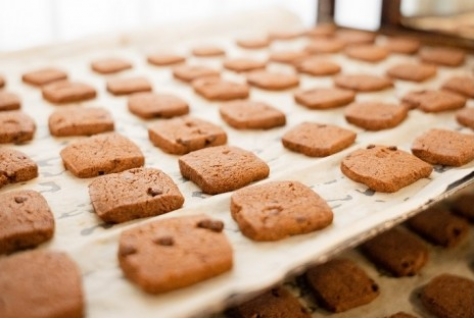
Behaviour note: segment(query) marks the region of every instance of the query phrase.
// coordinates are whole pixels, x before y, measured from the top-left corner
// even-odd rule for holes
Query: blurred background
[[[316,24],[318,0],[175,0],[12,0],[0,0],[0,51],[11,51],[58,42],[69,41],[90,35],[149,28],[172,22],[181,22],[209,18],[217,15],[275,6],[283,7],[297,14],[306,27]],[[336,0],[336,22],[341,25],[371,30],[376,30],[379,25],[381,0]],[[439,14],[449,14],[474,9],[474,0],[402,0],[402,12],[404,16]]]

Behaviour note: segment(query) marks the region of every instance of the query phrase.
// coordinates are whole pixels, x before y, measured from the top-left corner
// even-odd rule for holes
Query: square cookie
[[[356,138],[356,133],[346,129],[333,125],[308,122],[303,122],[284,134],[282,138],[282,143],[287,149],[312,157],[325,157],[336,153],[348,147],[353,144]]]
[[[236,72],[247,72],[255,70],[263,69],[266,67],[266,63],[267,62],[249,58],[234,58],[232,59],[228,59],[225,61],[223,63],[224,68]]]
[[[402,102],[405,103],[412,108],[417,108],[424,112],[440,112],[454,110],[459,109],[464,107],[466,103],[466,99],[460,95],[446,91],[426,90],[419,91],[413,91],[408,93],[402,98]]]
[[[261,71],[254,71],[250,72],[247,76],[247,82],[251,85],[262,89],[275,91],[284,90],[296,87],[299,85],[299,79],[297,75],[289,73],[276,72],[272,71],[273,72],[263,70]]]
[[[338,313],[360,306],[370,303],[380,294],[378,285],[354,262],[348,259],[337,258],[326,263],[309,269],[306,274],[306,278],[310,287],[319,303],[325,308],[330,311]]]
[[[325,60],[318,57],[314,58],[307,58],[296,64],[296,69],[301,73],[307,74],[313,76],[326,76],[333,75],[339,73],[341,69],[340,65],[329,60]]]
[[[333,222],[333,212],[324,199],[308,187],[296,181],[278,181],[243,188],[234,192],[231,198],[231,213],[233,218],[237,223],[242,233],[247,237],[257,241],[276,241],[291,236],[308,233],[325,228]]]
[[[270,171],[268,165],[254,154],[250,152],[237,147],[225,146],[217,146],[192,152],[179,158],[179,165],[182,176],[194,182],[204,193],[211,194],[218,194],[238,189],[251,183],[268,177]]]
[[[158,94],[150,92],[144,92],[142,93],[136,93],[131,95],[128,100],[128,108],[130,112],[144,119],[159,118],[170,118],[187,114],[189,113],[189,106],[187,102],[177,96],[170,94]]]
[[[0,291],[9,293],[2,293],[2,303],[0,307],[0,317],[5,318],[11,317],[28,318],[32,317],[61,318],[69,317],[73,318],[85,316],[85,302],[80,269],[66,253],[41,250],[34,250],[13,255],[9,257],[0,259]]]
[[[466,55],[465,51],[457,48],[439,47],[423,47],[419,53],[419,57],[423,62],[436,64],[444,66],[453,67],[459,66],[464,64],[465,59]]]
[[[244,83],[239,83],[226,80],[216,77],[209,78],[202,78],[194,80],[192,84],[194,91],[203,97],[209,100],[214,101],[225,101],[239,99],[243,99],[248,97],[250,89],[248,85]]]
[[[51,114],[48,121],[49,129],[51,135],[59,137],[84,135],[88,136],[115,130],[114,129],[114,124],[112,116],[106,109],[102,108],[88,107],[90,108],[78,107],[72,107],[70,108],[58,110]]]
[[[53,236],[55,224],[53,215],[45,199],[40,193],[30,190],[16,191],[0,194],[0,254],[8,254],[23,249],[35,247],[51,239]]]
[[[245,38],[241,38],[236,40],[236,44],[240,47],[246,49],[260,49],[265,48],[269,46],[271,42],[271,39],[267,37],[247,37]]]
[[[308,310],[303,307],[295,296],[294,296],[285,288],[280,286],[272,289],[262,294],[227,311],[227,312],[231,318],[307,318],[311,317]]]
[[[300,104],[310,109],[327,109],[334,108],[346,105],[354,101],[356,95],[354,91],[350,90],[341,89],[333,88],[315,88],[311,89],[301,90],[295,92],[294,97],[295,101]]]
[[[4,112],[0,112],[0,144],[11,143],[20,143],[32,140],[34,136],[36,129],[36,125],[33,119],[22,111],[6,111]]]
[[[167,153],[181,155],[207,147],[223,145],[227,142],[227,135],[223,129],[213,123],[193,117],[187,116],[169,120],[165,120],[151,125],[148,130],[149,138],[153,144]]]
[[[390,52],[385,48],[380,46],[372,45],[357,45],[355,46],[350,46],[345,49],[345,54],[349,57],[353,59],[359,60],[361,61],[374,63],[379,62],[387,58]]]
[[[120,172],[129,169],[144,166],[144,156],[138,147],[129,139],[117,133],[104,133],[72,142],[68,145],[60,152],[65,168],[77,177],[82,178],[87,178],[112,173]]]
[[[442,86],[442,89],[446,90],[463,95],[467,98],[474,98],[474,77],[470,76],[453,76],[446,81]]]
[[[432,207],[420,213],[409,219],[406,223],[409,228],[425,239],[433,244],[448,247],[453,247],[459,244],[469,233],[469,223],[464,219],[454,215],[445,207]]]
[[[221,47],[213,45],[201,45],[192,49],[192,54],[197,57],[210,57],[223,56],[225,55],[225,51]]]
[[[359,30],[349,29],[340,29],[336,31],[335,37],[340,40],[344,42],[346,46],[353,45],[359,45],[370,44],[374,43],[377,37],[377,34],[373,32]]]
[[[422,82],[429,79],[434,77],[437,73],[437,67],[433,65],[429,64],[413,63],[401,63],[393,66],[388,69],[386,73],[390,77],[396,79],[415,82]]]
[[[144,77],[130,77],[126,78],[116,78],[108,80],[106,85],[107,91],[115,95],[126,95],[134,93],[143,92],[147,92],[152,91],[152,86],[150,82]]]
[[[192,65],[188,65],[184,64],[176,67],[173,70],[173,74],[174,78],[178,79],[185,82],[191,82],[199,78],[208,77],[220,77],[220,72],[212,68],[206,66]]]
[[[408,153],[400,150],[393,146],[390,147],[370,145],[365,149],[360,149],[355,151],[343,159],[341,163],[341,171],[349,178],[356,182],[363,183],[374,191],[390,193],[395,192],[402,188],[414,183],[420,179],[429,177],[433,169],[431,165]]]
[[[273,107],[263,102],[244,100],[239,100],[222,104],[219,109],[220,115],[225,122],[236,129],[268,129],[286,125],[286,118],[284,113]]]
[[[474,318],[474,281],[471,279],[452,274],[443,273],[433,278],[421,289],[420,298],[423,306],[432,314],[437,317],[450,318]]]
[[[52,103],[58,104],[65,103],[79,102],[89,100],[95,98],[97,94],[95,88],[87,84],[79,82],[71,82],[66,80],[56,82],[46,85],[42,89],[42,94],[44,99]]]
[[[397,277],[408,276],[413,276],[417,274],[428,261],[429,253],[427,248],[423,242],[416,236],[408,232],[398,228],[393,228],[363,243],[360,247],[365,256],[378,266],[386,270]]]
[[[103,58],[105,59],[100,59],[96,60],[91,63],[91,69],[96,72],[102,74],[111,74],[120,72],[132,68],[132,64],[128,61],[124,59],[118,58]]]
[[[21,101],[18,95],[15,94],[10,92],[4,91],[0,91],[0,111],[5,111],[16,110],[20,109],[21,105]]]
[[[286,64],[293,64],[303,60],[303,59],[307,58],[311,55],[308,51],[304,51],[300,50],[299,51],[293,50],[281,50],[279,51],[274,51],[269,53],[269,60],[270,62],[274,62]]]
[[[474,108],[466,108],[456,112],[456,119],[458,123],[462,125],[470,128],[474,131]]]
[[[431,129],[422,135],[416,138],[413,143],[411,149],[413,154],[419,158],[429,163],[452,166],[462,166],[474,160],[474,135],[470,134],[465,134],[454,131],[439,129]]]
[[[421,46],[421,44],[419,40],[415,38],[403,37],[387,37],[386,41],[383,46],[388,50],[393,53],[406,54],[413,54],[417,52]]]
[[[89,193],[93,207],[97,215],[103,220],[108,223],[119,223],[129,221],[134,219],[154,216],[163,214],[180,208],[184,202],[184,198],[176,185],[170,177],[160,170],[152,168],[135,168],[119,173],[111,174],[94,179],[89,186]]]
[[[385,103],[373,101],[369,101],[365,102],[356,102],[349,105],[344,111],[345,118],[349,123],[370,131],[377,131],[395,127],[402,123],[408,117],[408,109],[405,105],[399,104]]]
[[[186,287],[217,276],[230,270],[233,264],[233,254],[231,245],[223,232],[224,224],[218,220],[214,220],[203,214],[197,215],[162,219],[135,227],[125,231],[120,235],[118,257],[120,266],[126,277],[146,292],[153,294],[163,293],[180,288]]]
[[[15,183],[20,182],[27,181],[34,178],[38,176],[38,169],[37,164],[33,161],[26,155],[22,152],[11,149],[5,148],[0,148],[0,188],[10,183]]]
[[[384,90],[393,87],[393,82],[388,78],[374,75],[362,74],[342,74],[334,77],[334,84],[338,87],[345,89],[353,90],[361,92],[372,92]]]
[[[184,63],[186,59],[184,56],[176,54],[168,53],[154,53],[156,54],[152,54],[147,57],[147,62],[153,65],[158,66],[168,66],[177,64]]]
[[[314,38],[316,39],[311,39],[308,45],[307,45],[305,49],[312,54],[316,54],[335,53],[340,52],[345,47],[345,43],[342,41],[338,39],[334,38]]]
[[[23,74],[22,81],[31,85],[37,86],[41,86],[58,81],[65,80],[69,77],[66,72],[60,69],[56,68],[49,67],[45,68],[36,70]]]

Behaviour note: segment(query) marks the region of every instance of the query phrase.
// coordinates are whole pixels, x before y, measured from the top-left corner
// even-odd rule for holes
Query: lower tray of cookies
[[[394,226],[472,182],[474,163],[472,56],[456,49],[422,47],[416,39],[390,38],[374,33],[341,29],[325,24],[306,31],[295,16],[276,7],[222,18],[78,42],[3,55],[0,64],[3,88],[0,94],[1,217],[0,314],[7,316],[156,316],[165,317],[209,315],[237,303],[314,264],[322,264],[336,254]],[[428,257],[424,254],[395,269],[397,275],[413,275]],[[353,289],[368,288],[367,301],[380,293],[377,285],[360,273]],[[418,241],[404,231],[380,241],[388,245],[407,235],[407,242]],[[347,278],[362,271],[345,260],[334,268],[351,269]],[[386,249],[375,246],[366,250],[385,261],[375,252]],[[309,281],[326,281],[315,272]],[[348,309],[342,300],[333,310]],[[36,299],[44,302],[27,307]]]

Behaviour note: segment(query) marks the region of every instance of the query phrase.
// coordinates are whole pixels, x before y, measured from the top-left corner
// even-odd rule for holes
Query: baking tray
[[[286,127],[263,131],[238,131],[225,124],[218,115],[218,103],[207,101],[195,94],[190,86],[173,79],[169,68],[152,67],[146,63],[146,54],[164,50],[187,54],[193,46],[200,44],[216,44],[225,48],[229,57],[246,56],[265,59],[271,50],[303,48],[309,40],[303,37],[289,41],[275,41],[269,49],[249,51],[238,48],[234,43],[237,37],[263,35],[272,30],[299,30],[303,24],[292,14],[275,6],[270,8],[186,24],[161,26],[151,30],[92,38],[65,44],[0,55],[0,69],[8,82],[6,89],[22,96],[24,111],[34,117],[38,127],[35,139],[24,145],[7,145],[27,154],[38,163],[40,177],[29,182],[5,187],[2,192],[23,189],[33,189],[41,192],[50,204],[56,220],[55,239],[37,249],[51,249],[67,251],[79,265],[82,271],[86,302],[86,315],[93,317],[151,317],[204,316],[222,309],[305,269],[308,265],[321,262],[379,232],[389,228],[473,181],[474,162],[459,168],[436,166],[431,176],[393,194],[375,193],[363,185],[347,179],[339,169],[340,161],[351,152],[368,144],[397,145],[400,149],[409,150],[414,137],[433,127],[446,128],[468,133],[473,132],[456,124],[453,111],[434,115],[411,110],[407,120],[396,128],[377,132],[366,132],[345,122],[343,108],[325,111],[309,110],[293,102],[293,90],[272,92],[251,88],[251,99],[265,101],[286,113],[287,123]],[[106,92],[105,83],[108,78],[143,75],[152,81],[155,92],[174,93],[190,102],[191,115],[211,121],[223,127],[228,135],[228,144],[241,147],[254,152],[270,165],[270,177],[260,183],[275,180],[297,180],[309,186],[324,198],[334,210],[334,224],[323,230],[274,242],[256,243],[241,235],[229,212],[231,193],[210,196],[202,193],[197,186],[181,177],[177,162],[178,156],[169,155],[154,147],[148,139],[147,126],[160,120],[144,121],[129,113],[126,106],[127,97],[115,97]],[[40,91],[21,83],[21,74],[43,66],[57,66],[67,70],[71,79],[92,84],[98,91],[97,99],[80,105],[102,106],[113,114],[117,131],[130,138],[140,147],[146,158],[146,166],[162,169],[177,183],[186,200],[183,208],[165,215],[116,225],[104,224],[95,214],[88,195],[88,186],[92,179],[78,179],[64,169],[58,152],[69,143],[80,138],[51,138],[47,126],[48,115],[62,106],[54,106],[42,100]],[[225,231],[234,249],[234,267],[230,272],[190,287],[160,295],[148,295],[124,278],[117,261],[118,237],[123,230],[153,220],[203,212],[225,222]],[[327,158],[311,158],[285,150],[280,141],[284,132],[303,121],[315,121],[335,124],[358,132],[356,143],[348,149]],[[402,95],[413,89],[436,88],[452,74],[468,75],[474,64],[474,58],[470,55],[464,66],[457,68],[440,68],[435,79],[419,84],[397,81],[394,89],[376,93],[358,93],[357,100],[381,100],[387,102],[397,102]],[[345,73],[383,74],[388,67],[399,62],[415,60],[416,57],[393,55],[376,65],[348,59],[342,54],[335,54],[327,57],[341,64]],[[114,76],[104,76],[93,73],[89,66],[92,59],[111,56],[132,60],[134,68]],[[332,87],[332,77],[318,78],[302,75],[300,88]],[[189,63],[221,67],[222,58],[188,58]],[[223,70],[223,78],[244,82],[244,76]],[[271,63],[267,69],[285,72],[294,71],[288,66]],[[467,107],[474,107],[472,99]],[[378,41],[383,42],[384,38],[379,36]]]

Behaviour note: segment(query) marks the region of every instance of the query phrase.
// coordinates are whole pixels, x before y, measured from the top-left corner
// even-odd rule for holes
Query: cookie
[[[231,200],[231,213],[233,218],[237,223],[242,233],[247,237],[257,241],[276,241],[291,236],[303,234],[323,229],[331,224],[333,219],[333,212],[326,202],[316,193],[308,187],[296,181],[278,181],[243,188],[233,193]]]
[[[400,63],[389,68],[386,73],[390,77],[396,79],[415,82],[422,82],[429,79],[434,77],[437,73],[437,67],[433,65],[429,64],[413,63]]]
[[[65,168],[78,178],[87,178],[107,174],[119,172],[129,169],[144,166],[144,156],[138,147],[131,141],[127,138],[117,133],[102,133],[88,138],[82,139],[72,142],[68,145],[60,152]]]
[[[92,204],[97,215],[104,221],[108,223],[120,223],[139,218],[149,217],[163,214],[181,208],[184,202],[184,198],[176,185],[170,177],[160,170],[152,168],[135,168],[119,173],[111,174],[94,179],[89,186],[89,193]]]
[[[16,150],[5,148],[0,148],[0,188],[10,183],[14,183],[27,181],[37,177],[38,175],[38,169],[37,164],[28,157],[28,156],[21,152]]]
[[[376,146],[370,145],[365,149],[359,149],[352,153],[342,160],[341,165],[341,170],[344,175],[356,182],[364,184],[374,191],[389,193],[395,192],[402,188],[414,183],[420,179],[429,177],[433,169],[431,165],[408,153],[397,149],[396,147]]]
[[[297,298],[290,293],[286,288],[280,286],[272,289],[256,297],[249,301],[245,302],[234,308],[228,311],[229,317],[246,318],[307,318],[311,317],[308,311],[300,303]]]
[[[315,26],[308,30],[306,30],[305,35],[314,38],[323,38],[330,37],[334,35],[337,29],[336,25],[332,23],[322,23],[324,24],[319,24]]]
[[[263,71],[251,71],[247,76],[247,82],[251,85],[262,89],[269,90],[276,90],[274,91],[290,89],[299,85],[299,78],[294,74],[277,72]]]
[[[269,56],[269,60],[270,62],[274,62],[286,64],[292,64],[297,63],[297,62],[309,57],[310,53],[306,51],[284,50],[285,51],[280,51],[270,52]]]
[[[376,34],[372,32],[359,30],[342,29],[336,31],[335,37],[345,43],[345,45],[352,45],[371,44],[375,42],[376,38]]]
[[[197,57],[208,57],[223,56],[225,55],[225,51],[221,48],[217,46],[209,45],[202,45],[204,46],[199,46],[192,49],[192,54]]]
[[[463,219],[454,215],[445,207],[432,207],[416,215],[408,220],[406,224],[409,228],[428,241],[436,245],[447,247],[452,247],[456,246],[465,238],[466,238],[469,232],[469,224]]]
[[[453,67],[460,66],[464,64],[465,59],[466,55],[465,51],[457,48],[439,47],[423,47],[419,52],[419,57],[422,61],[427,63],[431,63],[444,66]]]
[[[452,208],[455,213],[461,216],[466,218],[472,222],[474,222],[474,207],[472,204],[474,201],[474,194],[469,193],[465,193],[455,199],[455,200],[452,204]]]
[[[40,193],[30,190],[25,190],[21,191],[14,191],[0,194],[0,254],[8,254],[23,249],[35,247],[51,239],[53,236],[55,224],[53,215],[45,199]]]
[[[338,107],[346,105],[354,101],[356,96],[353,90],[349,90],[333,88],[313,88],[315,89],[300,90],[294,93],[294,97],[295,101],[300,104],[310,109],[329,109]]]
[[[424,243],[416,236],[408,232],[397,228],[393,228],[378,235],[362,244],[360,247],[365,256],[374,263],[397,277],[409,276],[413,276],[419,273],[428,260],[429,255],[428,250]]]
[[[60,69],[56,68],[43,68],[26,73],[22,75],[22,81],[28,84],[36,86],[41,86],[58,81],[65,80],[69,77],[66,72]]]
[[[287,149],[312,157],[325,157],[336,153],[348,147],[353,144],[356,138],[356,133],[346,129],[333,125],[308,122],[303,122],[285,133],[282,138],[282,143]]]
[[[247,98],[249,94],[250,89],[248,85],[244,83],[240,83],[222,79],[218,77],[213,77],[209,78],[202,78],[194,80],[192,84],[194,91],[203,97],[211,101],[224,101]]]
[[[229,125],[237,129],[268,129],[286,125],[286,118],[284,113],[266,103],[246,100],[240,100],[238,101],[229,102],[220,106],[219,111],[222,118]]]
[[[147,62],[153,65],[158,66],[168,66],[177,64],[184,63],[186,59],[185,57],[177,54],[161,53],[154,53],[156,54],[152,54],[147,57]]]
[[[416,138],[413,143],[411,149],[413,154],[426,162],[433,164],[437,164],[451,166],[462,166],[474,160],[474,135],[463,134],[458,132],[441,129],[431,129],[422,135]]]
[[[9,257],[0,259],[0,294],[2,298],[0,305],[0,317],[48,317],[52,318],[77,317],[83,317],[85,310],[84,292],[82,286],[80,269],[66,253],[38,250],[16,254]]]
[[[144,92],[142,93],[136,93],[131,95],[128,100],[128,108],[130,112],[144,119],[161,118],[170,118],[187,114],[189,113],[189,106],[187,102],[177,96],[170,94],[158,94],[150,92]]]
[[[313,267],[308,270],[306,274],[306,278],[311,289],[318,302],[325,308],[330,311],[338,313],[360,306],[370,303],[380,294],[378,285],[354,262],[348,259],[336,258],[324,264]]]
[[[220,77],[220,72],[212,68],[205,66],[192,65],[188,65],[184,64],[176,67],[173,70],[173,74],[174,78],[178,79],[185,82],[191,82],[199,78],[206,77]]]
[[[423,305],[430,313],[438,317],[465,318],[474,318],[474,290],[474,281],[464,277],[445,273],[437,276],[430,280],[430,282],[423,287],[421,291],[420,298]]]
[[[414,38],[402,37],[388,37],[385,41],[384,46],[389,52],[403,54],[413,54],[417,52],[421,46],[420,40]]]
[[[356,102],[349,105],[345,110],[344,114],[347,122],[367,130],[376,131],[395,127],[405,120],[408,114],[408,109],[405,105],[370,101],[365,102]]]
[[[271,41],[268,37],[248,37],[246,38],[236,39],[236,44],[240,47],[246,49],[259,49],[268,47],[270,45]]]
[[[97,94],[95,88],[87,84],[80,82],[71,82],[66,80],[64,81],[56,81],[52,83],[46,85],[42,87],[42,95],[44,99],[52,103],[58,104],[65,103],[79,102],[89,100],[95,98]]]
[[[207,148],[192,152],[179,158],[179,166],[182,176],[194,182],[204,193],[211,194],[217,194],[235,190],[262,179],[267,178],[270,172],[268,165],[254,154],[250,152],[237,147],[227,146],[217,146],[215,147]]]
[[[32,140],[34,136],[36,129],[35,123],[31,117],[21,111],[6,111],[4,112],[0,112],[0,144],[5,143],[20,143]]]
[[[411,314],[401,311],[398,312],[393,314],[387,317],[388,318],[417,318],[417,317]]]
[[[255,70],[264,69],[265,69],[266,65],[266,62],[257,60],[256,59],[246,58],[235,58],[231,59],[228,59],[223,62],[224,69],[225,68],[232,71],[239,72],[247,72]]]
[[[16,110],[20,109],[21,105],[21,101],[17,94],[5,91],[0,91],[0,111],[5,111]]]
[[[379,91],[393,87],[393,81],[387,78],[374,75],[362,74],[344,74],[338,75],[334,78],[334,84],[341,88],[353,90],[363,92],[370,92]]]
[[[280,30],[273,30],[268,33],[268,37],[272,40],[291,40],[295,39],[299,37],[304,33],[300,30],[278,29]]]
[[[128,61],[124,59],[118,58],[107,58],[103,59],[100,59],[96,60],[91,63],[91,69],[96,72],[102,74],[111,74],[120,72],[132,68],[132,64]]]
[[[317,54],[336,53],[341,52],[346,45],[344,41],[334,38],[319,38],[317,39],[312,39],[309,43],[305,48],[305,50],[312,54]]]
[[[130,77],[126,78],[117,78],[111,79],[107,81],[107,91],[115,95],[126,95],[134,93],[143,92],[147,92],[152,91],[152,86],[150,82],[144,77]]]
[[[102,108],[88,107],[89,108],[79,107],[72,107],[70,108],[58,110],[51,114],[48,121],[49,130],[51,135],[59,137],[84,135],[88,136],[115,130],[114,129],[114,122],[112,116],[106,109]]]
[[[226,144],[227,140],[227,136],[224,130],[218,126],[210,122],[193,117],[186,116],[169,120],[159,122],[151,125],[148,130],[149,138],[154,145],[167,153],[181,155],[207,147],[222,145]]]
[[[389,51],[385,48],[380,46],[372,45],[358,45],[354,46],[351,46],[345,49],[345,54],[350,58],[366,62],[370,62],[372,63],[379,62],[387,58]]]
[[[217,276],[230,270],[233,263],[232,248],[223,231],[224,224],[220,221],[212,219],[204,214],[197,215],[162,219],[139,226],[122,232],[119,241],[118,259],[121,268],[127,278],[148,293],[157,294],[185,287]]]
[[[446,91],[426,90],[419,91],[413,91],[408,93],[402,98],[402,102],[405,103],[412,108],[417,108],[424,112],[434,112],[432,113],[454,110],[459,109],[464,107],[466,103],[466,99],[458,94],[452,93]]]
[[[333,62],[328,60],[324,60],[320,58],[316,57],[317,58],[309,58],[305,59],[296,65],[297,71],[303,73],[314,76],[327,76],[336,74],[340,72],[341,68],[339,64]]]
[[[454,92],[462,95],[466,97],[467,98],[474,98],[474,78],[469,76],[454,76],[450,78],[442,85],[442,89]]]
[[[462,125],[470,128],[474,130],[474,108],[466,108],[456,112],[456,119],[458,123]]]

